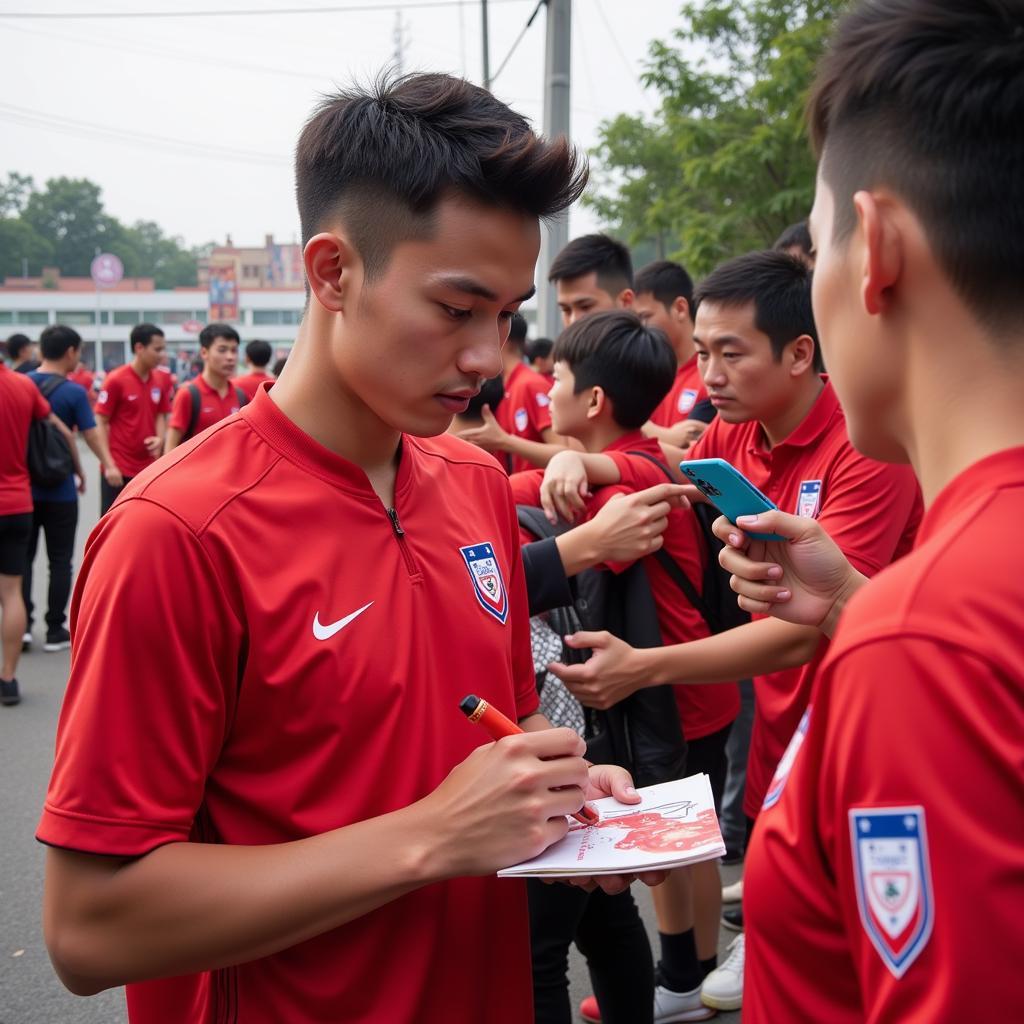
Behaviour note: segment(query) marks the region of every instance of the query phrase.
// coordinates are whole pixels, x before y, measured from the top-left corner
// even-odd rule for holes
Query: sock
[[[659,933],[661,948],[661,961],[659,965],[660,983],[673,992],[688,992],[700,985],[703,977],[700,963],[697,958],[694,932],[692,928],[680,934],[671,934]]]
[[[699,961],[701,972],[705,977],[710,973],[717,968],[717,954],[707,959]]]

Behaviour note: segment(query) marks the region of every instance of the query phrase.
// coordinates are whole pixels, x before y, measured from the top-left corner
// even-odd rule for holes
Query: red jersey
[[[26,375],[11,371],[0,363],[0,516],[30,513],[34,510],[26,455],[30,425],[33,420],[48,418],[51,407],[32,379]]]
[[[183,435],[187,435],[192,418],[193,410],[191,387],[195,386],[199,392],[199,413],[194,432],[191,436],[195,436],[221,420],[239,411],[241,405],[236,387],[240,387],[236,381],[228,381],[226,393],[222,396],[200,375],[190,382],[189,386],[181,388],[174,397],[168,426],[180,431]]]
[[[1019,961],[1024,932],[1019,910],[1024,898],[1024,867],[1019,844],[1024,831],[1024,609],[1019,599],[1024,557],[1014,539],[1024,514],[1024,446],[987,457],[947,485],[925,516],[914,553],[880,574],[847,608],[814,686],[809,723],[787,779],[781,772],[777,805],[765,808],[747,855],[744,904],[748,943],[744,1022],[791,1020],[796,1005],[802,1018],[835,1024],[1016,1019],[1024,1003]]]
[[[620,471],[620,484],[598,488],[588,503],[586,518],[592,518],[616,493],[632,493],[667,481],[666,474],[646,457],[630,453],[641,452],[662,462],[664,457],[658,442],[635,431],[623,435],[603,451],[612,457]],[[735,683],[700,685],[677,685],[673,688],[686,740],[695,740],[724,728],[738,716],[740,705],[739,689]],[[644,565],[657,611],[659,627],[664,644],[676,644],[709,636],[707,624],[655,557],[646,556]],[[664,548],[700,593],[706,557],[706,546],[695,516],[689,510],[675,509],[670,512],[664,537]],[[538,504],[542,470],[512,476],[513,493],[517,503]],[[624,571],[629,563],[616,563],[608,567],[614,571]]]
[[[89,398],[90,403],[94,404],[96,400],[96,395],[94,390],[95,374],[84,366],[80,366],[66,375],[68,380],[70,380],[84,388]]]
[[[95,412],[109,419],[109,446],[113,460],[125,476],[133,477],[155,461],[145,448],[145,438],[156,435],[156,416],[170,412],[172,387],[169,373],[156,370],[144,381],[129,364],[115,368],[107,374],[97,400]]]
[[[248,374],[234,378],[231,383],[243,390],[250,402],[254,399],[256,392],[261,384],[265,382],[270,382],[271,384],[275,381],[274,377],[260,370],[256,370]]]
[[[543,432],[551,427],[550,401],[548,396],[551,386],[546,379],[523,363],[519,363],[513,370],[505,384],[505,394],[495,414],[498,424],[508,433],[532,441],[543,443]],[[536,468],[534,464],[516,455],[511,455],[511,472],[517,472]]]
[[[692,459],[718,457],[730,462],[783,511],[817,519],[858,571],[871,576],[909,550],[922,512],[920,489],[909,466],[883,464],[860,455],[849,442],[843,413],[831,385],[827,382],[807,416],[787,438],[770,449],[758,421],[730,425],[718,416],[690,451]],[[805,666],[755,677],[756,708],[746,777],[744,812],[756,818],[776,768],[808,704],[812,679],[829,643],[824,638],[813,660]]]
[[[697,403],[707,398],[707,393],[697,363],[697,356],[695,353],[687,362],[678,367],[675,380],[670,391],[650,416],[650,421],[656,425],[667,428],[689,417]]]
[[[479,729],[458,713],[458,702],[477,691],[514,719],[537,709],[517,524],[506,477],[490,456],[451,436],[403,439],[392,521],[361,469],[322,447],[289,421],[265,392],[236,416],[164,458],[129,486],[89,539],[72,606],[73,664],[58,730],[56,762],[38,835],[46,843],[89,852],[136,856],[169,842],[195,841],[245,845],[274,844],[311,836],[407,806],[429,794],[482,740]],[[322,1024],[326,1021],[396,1024],[486,1020],[512,1024],[531,1020],[530,954],[524,889],[520,885],[493,876],[457,879],[419,889],[335,930],[261,960],[207,973],[127,987],[131,1024],[238,1021],[254,1024]],[[174,625],[137,610],[174,607]]]

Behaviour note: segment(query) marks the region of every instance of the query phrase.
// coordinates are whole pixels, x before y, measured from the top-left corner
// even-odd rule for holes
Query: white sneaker
[[[653,1021],[657,1024],[674,1024],[678,1022],[701,1021],[716,1016],[716,1011],[702,1003],[701,985],[687,992],[675,992],[659,985],[655,987]]]
[[[741,932],[729,946],[729,955],[725,961],[705,977],[701,990],[701,998],[704,1004],[719,1010],[737,1010],[742,1006],[744,961],[745,957],[745,937]]]
[[[743,879],[741,878],[731,885],[723,886],[721,896],[723,903],[738,903],[742,902],[743,886]]]

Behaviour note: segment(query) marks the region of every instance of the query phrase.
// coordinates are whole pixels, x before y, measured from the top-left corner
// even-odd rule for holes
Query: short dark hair
[[[779,361],[786,346],[801,335],[809,335],[815,342],[814,366],[820,373],[822,365],[811,301],[811,271],[804,262],[786,252],[770,250],[748,253],[723,263],[698,285],[694,292],[697,310],[705,302],[717,303],[727,307],[736,307],[753,303],[755,328],[769,337],[775,361]]]
[[[785,251],[794,248],[800,249],[805,255],[810,256],[813,246],[806,219],[790,225],[781,233],[772,246],[774,250]]]
[[[240,337],[238,333],[231,325],[221,322],[215,322],[204,326],[199,335],[199,345],[201,349],[209,349],[217,339],[223,339],[240,343]]]
[[[559,336],[554,347],[554,360],[566,363],[575,376],[574,394],[594,386],[601,386],[611,401],[613,417],[617,424],[626,429],[640,429],[670,390],[676,375],[676,356],[663,332],[645,325],[638,316],[626,310],[613,310],[592,315],[574,323]]]
[[[83,340],[79,333],[69,326],[60,324],[47,326],[41,333],[39,341],[42,359],[55,361],[63,358],[70,349],[79,350]]]
[[[496,412],[504,397],[505,392],[502,373],[484,382],[479,393],[470,399],[467,408],[460,418],[479,422],[483,420],[482,408],[486,403],[492,412]]]
[[[936,259],[974,316],[996,333],[1010,326],[1019,331],[1024,304],[1024,138],[1019,119],[1024,105],[1024,76],[1021,72],[1024,12],[1018,0],[972,0],[968,3],[950,3],[946,0],[861,0],[839,22],[811,90],[808,111],[812,141],[821,158],[821,174],[835,194],[834,240],[842,242],[857,223],[851,196],[857,191],[883,185],[898,193],[921,220]]]
[[[482,88],[446,74],[432,73],[395,77],[385,73],[370,89],[350,89],[324,98],[301,132],[295,159],[296,188],[303,244],[336,217],[346,226],[370,280],[384,271],[393,246],[403,239],[428,237],[433,228],[433,215],[440,201],[451,192],[537,217],[547,217],[564,210],[579,198],[587,182],[586,160],[563,136],[550,141],[535,134],[526,119]]]
[[[273,350],[271,345],[267,341],[259,339],[254,339],[247,344],[245,350],[245,354],[248,361],[253,365],[259,367],[266,367],[273,355]]]
[[[524,316],[520,313],[516,312],[511,315],[509,329],[508,342],[514,346],[521,349],[525,343],[528,331],[528,324]]]
[[[142,323],[135,326],[132,330],[130,336],[130,345],[133,354],[137,345],[149,346],[155,337],[159,337],[163,338],[165,336],[163,330],[151,323]]]
[[[6,344],[7,354],[12,361],[16,361],[20,358],[23,351],[32,344],[31,339],[27,336],[21,333],[14,333],[7,339]]]
[[[600,287],[613,297],[633,286],[633,272],[631,256],[627,246],[605,234],[598,233],[582,236],[568,243],[558,254],[552,263],[549,271],[548,280],[552,282],[574,279],[593,272]]]
[[[638,294],[650,294],[667,309],[670,309],[676,298],[681,297],[686,298],[690,317],[693,318],[693,281],[683,266],[675,262],[667,260],[658,260],[648,264],[637,273],[634,282],[634,291]]]
[[[554,344],[553,340],[545,337],[539,337],[527,341],[524,347],[524,353],[528,361],[532,363],[535,359],[542,358],[546,358],[551,354]]]
[[[279,377],[285,366],[288,356],[284,356],[280,357],[275,361],[271,372],[275,378]]]

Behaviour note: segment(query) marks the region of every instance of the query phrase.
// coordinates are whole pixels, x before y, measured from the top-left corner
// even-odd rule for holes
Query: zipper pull
[[[390,506],[386,511],[391,523],[395,537],[401,539],[406,534],[400,523],[396,509]]]

